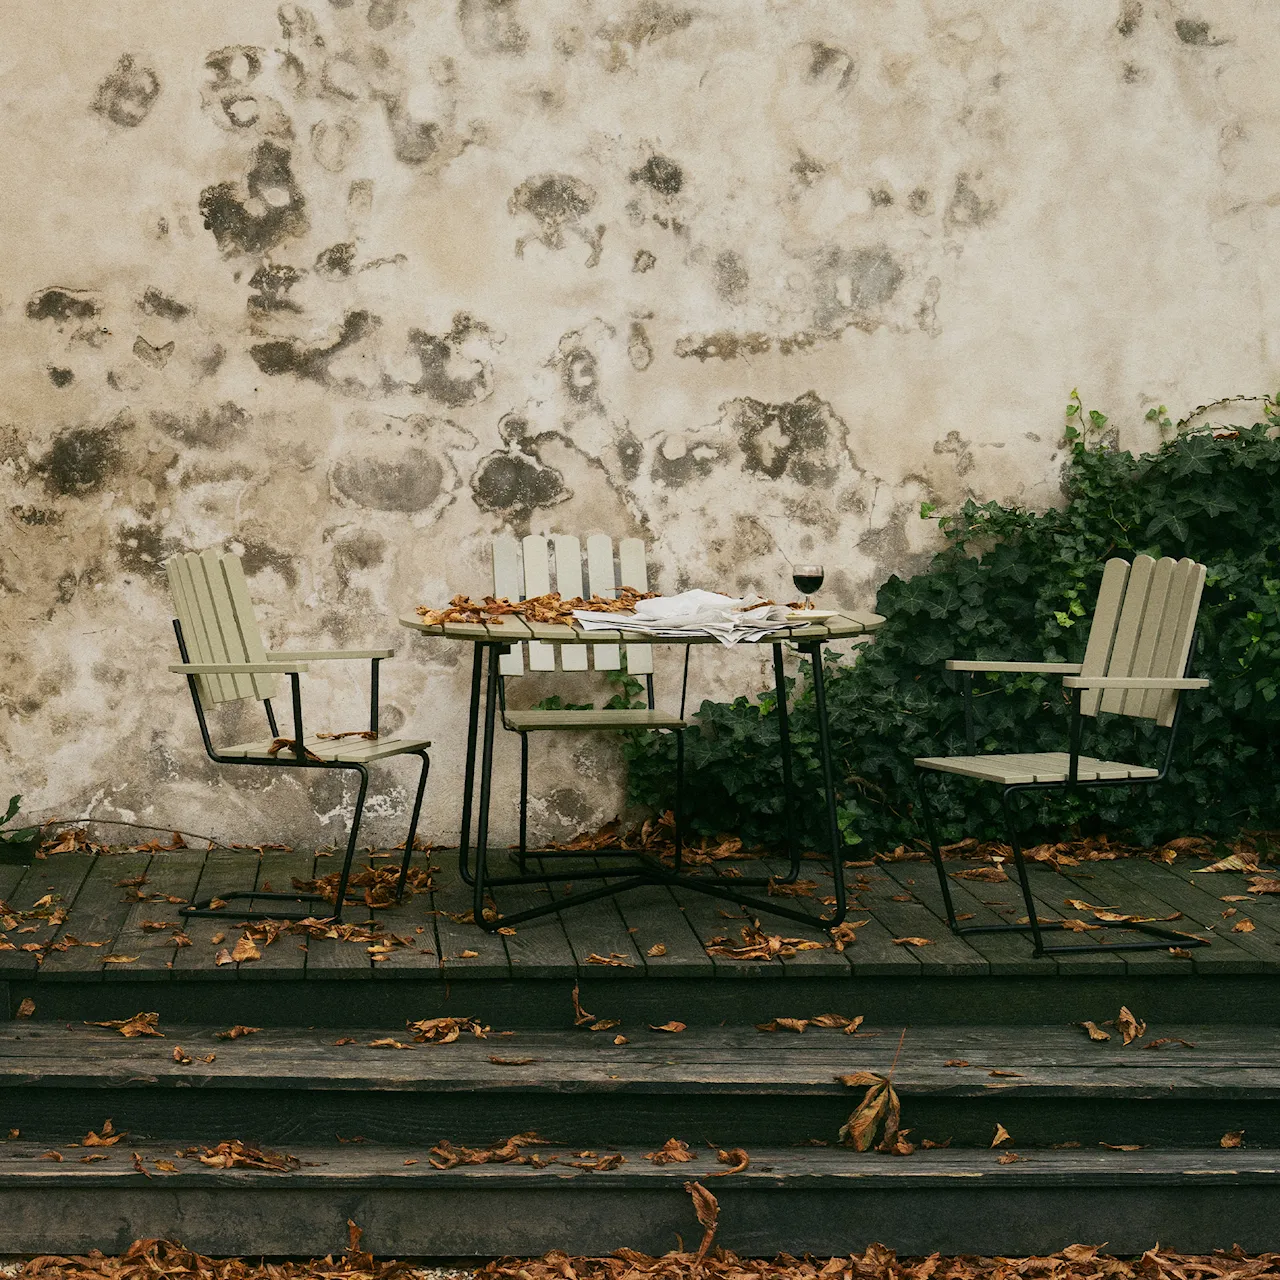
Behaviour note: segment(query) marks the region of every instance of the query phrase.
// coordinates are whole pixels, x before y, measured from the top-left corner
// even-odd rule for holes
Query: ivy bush
[[[914,757],[965,753],[962,697],[943,664],[949,657],[1080,662],[1104,562],[1114,556],[1192,556],[1208,565],[1194,673],[1211,678],[1212,688],[1186,696],[1171,777],[1155,787],[1102,789],[1024,801],[1023,821],[1033,839],[1102,831],[1148,843],[1182,834],[1231,835],[1244,828],[1280,828],[1280,439],[1280,413],[1266,401],[1266,420],[1245,428],[1182,430],[1154,453],[1137,456],[1116,448],[1104,414],[1085,411],[1075,393],[1068,407],[1064,507],[1043,512],[972,501],[938,521],[945,543],[923,574],[888,580],[877,594],[876,610],[888,620],[854,662],[828,656],[825,674],[840,793],[840,821],[847,838],[878,850],[918,842],[924,834],[916,811]],[[776,843],[784,829],[775,699],[771,690],[754,699],[703,703],[687,738],[688,815],[695,831],[735,833],[751,843]],[[975,676],[975,706],[980,752],[1066,750],[1069,708],[1058,677]],[[822,841],[824,818],[811,683],[803,662],[792,721],[797,801],[793,827],[810,843]],[[944,839],[1002,838],[998,789],[933,774],[931,790]],[[634,735],[626,743],[631,801],[663,809],[673,802],[674,741],[667,735]],[[1105,714],[1085,723],[1085,753],[1159,765],[1168,734],[1151,723]],[[1174,427],[1162,408],[1147,415],[1167,430]]]

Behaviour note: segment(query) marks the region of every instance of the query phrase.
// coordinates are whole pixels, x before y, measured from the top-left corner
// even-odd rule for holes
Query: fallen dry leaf
[[[227,965],[234,964],[235,962],[230,951],[224,947],[218,951],[215,957],[215,966],[221,967]]]
[[[335,1046],[342,1046],[356,1044],[359,1042],[355,1037],[345,1036],[339,1038],[334,1042]]]
[[[1247,919],[1243,919],[1232,926],[1232,931],[1242,933],[1253,932],[1256,927],[1252,921]]]
[[[657,1165],[664,1165],[677,1162],[688,1162],[696,1159],[696,1155],[690,1151],[687,1143],[680,1139],[672,1137],[668,1139],[659,1151],[647,1153],[644,1158]]]
[[[716,1159],[719,1163],[731,1166],[730,1168],[711,1174],[710,1177],[722,1177],[743,1172],[749,1167],[750,1158],[747,1152],[741,1148],[735,1148],[728,1150],[718,1150]]]
[[[429,1163],[435,1168],[444,1170],[463,1165],[476,1165],[492,1163],[520,1164],[542,1169],[552,1162],[522,1150],[525,1146],[542,1144],[546,1141],[533,1132],[529,1132],[512,1136],[502,1143],[489,1148],[474,1149],[465,1147],[454,1147],[447,1139],[441,1142],[429,1152]]]
[[[633,967],[632,962],[624,953],[611,952],[608,957],[592,952],[586,958],[586,962],[592,964],[615,967]]]
[[[237,1139],[222,1142],[211,1148],[195,1146],[184,1149],[180,1154],[185,1157],[197,1159],[200,1163],[209,1167],[229,1169],[239,1167],[278,1172],[286,1172],[300,1167],[301,1161],[295,1156],[267,1151],[250,1146]]]
[[[645,954],[649,957],[661,957],[667,955],[667,949],[664,943],[659,942],[654,944],[648,948]]]
[[[135,1151],[131,1153],[131,1160],[133,1167],[137,1172],[142,1173],[149,1181],[153,1175],[147,1169],[139,1152]]]
[[[103,957],[103,963],[108,964],[127,964],[135,962],[139,959],[138,955],[111,954]]]
[[[1129,1152],[1145,1149],[1145,1145],[1141,1144],[1116,1144],[1101,1142],[1098,1144],[1105,1148],[1113,1150]]]
[[[215,1033],[215,1038],[225,1040],[234,1040],[242,1037],[260,1032],[261,1028],[237,1024],[229,1029]]]
[[[411,1050],[414,1046],[399,1041],[392,1037],[383,1037],[370,1042],[368,1047],[385,1048],[389,1048],[401,1050]]]
[[[158,1031],[158,1013],[154,1012],[145,1013],[140,1012],[128,1019],[88,1022],[84,1025],[100,1026],[119,1030],[121,1034],[127,1038],[132,1038],[144,1035],[162,1037],[164,1033]]]
[[[1023,1073],[1012,1071],[995,1069],[988,1072],[989,1076],[996,1077],[1011,1077],[1022,1078]]]
[[[489,1056],[488,1061],[493,1064],[497,1065],[514,1066],[520,1066],[529,1065],[540,1061],[540,1059],[533,1057],[510,1058],[494,1056]]]
[[[473,950],[465,949],[459,952],[458,952],[455,958],[466,959],[477,958],[479,953]]]
[[[893,939],[894,945],[906,945],[919,946],[932,945],[932,940],[926,938],[909,936]]]
[[[1240,1148],[1243,1144],[1244,1130],[1225,1133],[1219,1140],[1219,1147],[1226,1149],[1231,1149]]]
[[[685,1023],[673,1020],[660,1025],[650,1024],[650,1028],[654,1030],[673,1034],[682,1032],[687,1029]]]
[[[684,1189],[691,1195],[699,1224],[704,1227],[704,1234],[695,1257],[695,1263],[700,1263],[705,1256],[715,1236],[717,1227],[719,1207],[716,1197],[697,1181],[684,1183]]]
[[[942,1141],[935,1141],[927,1138],[922,1140],[920,1145],[922,1149],[945,1149],[951,1147],[952,1138],[950,1137]]]
[[[598,1020],[590,1025],[588,1030],[595,1032],[610,1030],[622,1025],[621,1019],[604,1019]]]
[[[944,1067],[953,1068],[961,1068],[970,1066],[969,1060],[959,1059],[952,1059],[944,1061]]]
[[[1122,1006],[1116,1021],[1117,1028],[1121,1033],[1126,1046],[1145,1035],[1147,1028],[1147,1024],[1139,1020],[1127,1007]]]
[[[32,1017],[36,1009],[35,1001],[31,997],[26,997],[20,1002],[16,1015],[17,1019],[26,1019]]]
[[[1092,1261],[1098,1254],[1102,1246],[1098,1245],[1089,1246],[1078,1244],[1074,1244],[1065,1247],[1061,1252],[1065,1259],[1072,1262],[1083,1262]]]
[[[1280,878],[1261,876],[1257,876],[1250,879],[1248,893],[1253,894],[1280,894]],[[1230,900],[1246,900],[1234,898]]]
[[[1257,872],[1257,854],[1245,851],[1231,854],[1206,867],[1195,869],[1195,875],[1226,871],[1234,871]]]
[[[1011,1151],[1007,1151],[1001,1153],[997,1158],[997,1163],[1001,1165],[1008,1165],[1013,1163],[1025,1161],[1027,1157],[1023,1157],[1017,1153]]]
[[[162,1172],[169,1173],[175,1173],[179,1172],[178,1166],[168,1159],[157,1159],[153,1162],[156,1169]]]
[[[1111,1037],[1109,1033],[1091,1021],[1085,1021],[1078,1024],[1085,1029],[1091,1041],[1102,1042],[1109,1041]]]
[[[114,1146],[126,1135],[126,1131],[117,1133],[114,1129],[112,1120],[108,1118],[104,1123],[100,1133],[90,1131],[81,1142],[84,1147],[99,1147]]]
[[[1166,1037],[1150,1041],[1143,1045],[1143,1049],[1158,1049],[1171,1044],[1177,1044],[1193,1050],[1196,1046],[1193,1042],[1189,1042],[1184,1039],[1173,1037]]]
[[[235,944],[231,952],[231,959],[235,962],[240,963],[261,959],[261,953],[255,943],[254,939],[246,931]]]
[[[448,1016],[407,1022],[407,1029],[414,1032],[414,1040],[420,1043],[446,1044],[455,1042],[464,1034],[469,1034],[476,1038],[485,1038],[492,1028],[469,1016]]]
[[[39,1158],[58,1162],[62,1162],[64,1158],[61,1153],[55,1150],[51,1150],[42,1154]]]
[[[596,1015],[585,1011],[580,1002],[580,991],[579,984],[575,982],[571,995],[574,1024],[580,1026],[596,1021]]]
[[[78,1162],[87,1164],[104,1161],[110,1158],[108,1154],[102,1153],[97,1153],[79,1157]]]
[[[626,1036],[619,1034],[614,1037],[613,1042],[614,1046],[620,1046],[628,1044],[629,1040]]]
[[[1010,1140],[1010,1134],[1001,1123],[997,1123],[994,1135],[990,1146],[994,1148]]]

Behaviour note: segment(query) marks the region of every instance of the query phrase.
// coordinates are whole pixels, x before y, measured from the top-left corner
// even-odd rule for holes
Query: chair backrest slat
[[[1146,603],[1127,674],[1136,677],[1152,676],[1152,666],[1170,597],[1170,592],[1176,561],[1169,557],[1162,557],[1153,567]],[[1143,717],[1147,691],[1134,690],[1124,693],[1119,709],[1124,714]]]
[[[499,598],[506,598],[514,602],[521,600],[524,596],[519,544],[515,538],[508,536],[499,536],[492,545],[494,595]],[[499,658],[499,668],[502,676],[518,676],[524,673],[524,651],[522,645],[513,645],[509,652]]]
[[[649,590],[644,542],[637,538],[620,539],[618,546],[619,585],[643,592]],[[651,674],[654,670],[653,647],[647,644],[628,643],[625,647],[628,673],[634,676]]]
[[[1110,660],[1104,674],[1112,676],[1129,676],[1147,603],[1155,562],[1150,556],[1138,555],[1132,562],[1112,648]],[[1125,692],[1120,690],[1105,690],[1099,704],[1100,711],[1116,713],[1123,711]]]
[[[1117,557],[1106,562],[1088,638],[1081,674],[1099,676],[1106,673],[1115,637],[1116,628],[1130,570],[1129,563]],[[1081,700],[1081,712],[1095,717],[1102,692],[1098,690],[1084,690]]]
[[[643,541],[633,538],[620,540],[616,567],[612,539],[606,534],[592,534],[586,541],[586,574],[583,570],[583,544],[576,536],[559,534],[549,537],[530,535],[519,541],[507,534],[494,539],[492,547],[495,596],[523,600],[555,590],[565,599],[594,594],[616,600],[621,585],[647,591],[648,578]],[[618,670],[621,665],[621,645],[609,641],[591,645],[562,645],[547,641],[530,641],[500,658],[500,670],[504,676],[520,676],[525,670],[522,649],[527,649],[530,671],[555,671],[557,663],[565,671],[587,671],[590,652],[595,670]],[[628,671],[645,676],[653,671],[652,645],[626,644]]]
[[[190,552],[172,556],[166,565],[174,607],[192,663],[264,662],[266,656],[238,557],[208,550],[202,554]],[[209,705],[251,697],[266,698],[274,694],[279,678],[274,676],[221,675],[197,677],[197,691],[203,704]]]
[[[552,535],[556,569],[556,588],[562,599],[571,599],[583,596],[582,548],[578,538],[571,535]],[[585,646],[559,646],[561,666],[564,671],[583,671],[588,669],[588,652]]]
[[[551,591],[550,569],[545,538],[529,535],[522,540],[524,575],[524,599],[546,594]],[[556,652],[554,648],[541,642],[534,641],[527,644],[530,670],[553,671],[556,667]]]
[[[1169,625],[1169,641],[1166,654],[1161,658],[1162,670],[1152,672],[1164,678],[1180,678],[1186,670],[1207,571],[1206,566],[1188,559],[1179,562],[1175,581],[1182,589],[1171,594],[1171,606],[1167,613]],[[1154,694],[1159,700],[1154,714],[1157,724],[1163,727],[1171,727],[1178,700],[1177,691],[1165,691]]]
[[[1117,558],[1106,563],[1081,675],[1151,678],[1177,678],[1185,672],[1206,574],[1205,566],[1192,560],[1136,556],[1131,566]],[[1081,712],[1090,716],[1102,711],[1152,719],[1163,727],[1171,726],[1178,699],[1177,690],[1086,690],[1081,697]]]
[[[604,534],[593,534],[587,538],[587,566],[588,586],[590,593],[608,599],[616,598],[618,585],[614,563],[612,538]],[[592,645],[594,670],[618,670],[621,665],[620,646],[614,642]]]
[[[263,642],[240,558],[232,554],[223,554],[216,559],[226,585],[245,662],[255,663],[266,662],[267,652]],[[248,678],[255,697],[264,700],[275,696],[279,689],[280,677],[272,675],[256,675]]]

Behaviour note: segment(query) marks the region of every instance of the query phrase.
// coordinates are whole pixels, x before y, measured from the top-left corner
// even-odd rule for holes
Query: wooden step
[[[320,1142],[356,1136],[381,1141],[488,1143],[531,1128],[564,1143],[651,1142],[674,1136],[726,1147],[832,1141],[861,1094],[838,1078],[857,1071],[889,1072],[897,1055],[895,1082],[915,1138],[986,1148],[999,1123],[1028,1147],[1078,1141],[1083,1151],[1105,1143],[1167,1147],[1215,1144],[1225,1132],[1245,1129],[1251,1141],[1280,1147],[1280,1033],[1270,1028],[1160,1025],[1135,1044],[1091,1042],[1079,1027],[913,1027],[902,1027],[765,1032],[752,1028],[691,1027],[675,1034],[627,1024],[594,1033],[586,1029],[465,1036],[450,1044],[415,1043],[409,1030],[266,1030],[234,1040],[218,1040],[214,1028],[165,1028],[166,1036],[127,1039],[107,1028],[19,1023],[0,1031],[0,1134],[15,1126],[30,1140],[51,1143],[77,1140],[108,1117],[139,1139],[216,1142],[236,1135],[257,1142]],[[177,1045],[191,1063],[174,1062]]]
[[[779,1253],[847,1254],[878,1241],[906,1256],[934,1252],[1004,1255],[1047,1254],[1074,1242],[1102,1243],[1115,1255],[1137,1255],[1158,1241],[1171,1250],[1202,1253],[1236,1243],[1255,1253],[1272,1247],[1280,1190],[1280,1149],[1033,1152],[1002,1166],[993,1151],[932,1150],[901,1158],[836,1150],[754,1148],[747,1172],[719,1178],[714,1154],[703,1150],[693,1162],[655,1166],[640,1147],[621,1148],[626,1163],[607,1173],[573,1167],[574,1152],[540,1146],[546,1168],[500,1164],[434,1169],[423,1146],[362,1144],[288,1149],[300,1163],[291,1173],[209,1168],[165,1145],[128,1143],[96,1154],[107,1158],[82,1165],[72,1151],[54,1163],[39,1145],[18,1142],[0,1146],[0,1254],[121,1252],[137,1238],[168,1237],[208,1254],[312,1256],[345,1248],[348,1219],[365,1229],[363,1245],[380,1256],[478,1256],[539,1254],[552,1248],[598,1256],[626,1245],[655,1255],[702,1237],[685,1184],[696,1178],[720,1200],[718,1243],[748,1257]]]

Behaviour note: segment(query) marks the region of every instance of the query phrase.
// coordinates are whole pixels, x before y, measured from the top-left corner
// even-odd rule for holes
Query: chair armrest
[[[1035,673],[1074,675],[1080,673],[1082,664],[1074,663],[1025,662],[1013,661],[1009,662],[970,660],[948,660],[945,665],[947,670],[970,672]]]
[[[1170,690],[1191,690],[1208,688],[1211,682],[1202,678],[1177,678],[1068,676],[1063,679],[1063,686],[1070,689]]]
[[[287,674],[308,672],[308,667],[306,662],[277,662],[250,663],[199,663],[171,664],[168,668],[171,673],[190,675]]]
[[[371,660],[388,659],[394,657],[394,649],[382,649],[318,651],[273,651],[267,656],[270,662],[304,662],[334,660]]]

